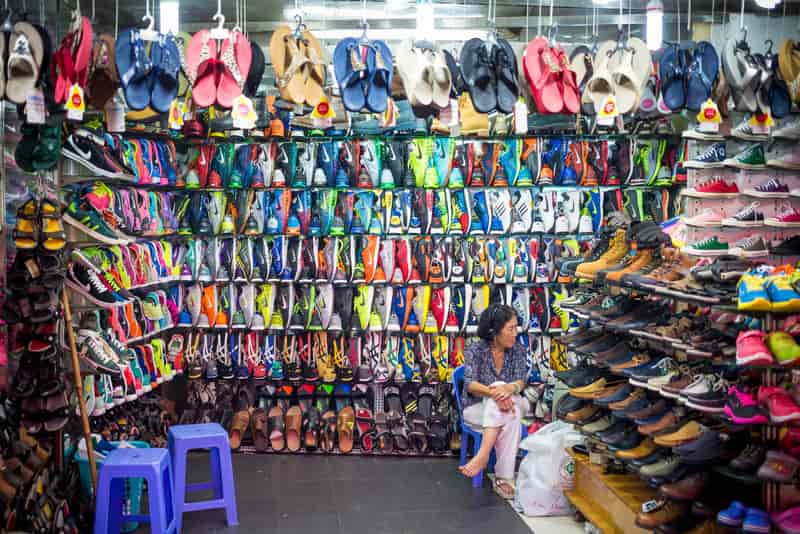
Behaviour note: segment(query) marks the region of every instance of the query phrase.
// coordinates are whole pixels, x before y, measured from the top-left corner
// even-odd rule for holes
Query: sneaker
[[[765,275],[755,270],[751,270],[742,275],[739,280],[737,287],[738,297],[738,309],[746,311],[771,311],[771,301],[766,289],[767,279]]]
[[[81,164],[96,175],[114,179],[134,180],[134,173],[123,164],[106,143],[102,136],[86,128],[79,128],[68,136],[62,147],[62,154],[66,157]]]
[[[701,131],[696,125],[695,127],[683,131],[681,136],[685,139],[689,139],[707,141],[724,141],[726,138],[718,133],[709,133]]]
[[[792,365],[800,360],[800,347],[792,336],[785,332],[776,331],[768,334],[764,340],[766,346],[774,357],[776,362],[781,365]],[[797,309],[800,304],[800,296],[795,292],[793,298],[793,309]]]
[[[777,139],[800,140],[800,119],[795,119],[772,132],[771,136]]]
[[[68,287],[80,293],[85,298],[94,304],[103,307],[114,307],[122,305],[129,301],[111,290],[107,284],[94,269],[89,269],[81,263],[74,263],[69,266],[65,281]]]
[[[800,256],[800,236],[793,236],[779,243],[771,248],[771,254],[777,255],[796,256]]]
[[[80,346],[79,356],[93,369],[106,373],[118,374],[121,372],[119,363],[116,358],[113,348],[106,342],[98,332],[86,329],[82,329],[78,331],[77,341]]]
[[[767,256],[769,252],[766,242],[763,237],[759,235],[747,237],[735,243],[728,251],[729,254],[736,255],[747,258]]]
[[[684,162],[684,167],[698,169],[723,167],[726,160],[726,155],[725,142],[714,143],[696,158],[692,160],[688,160]]]
[[[765,225],[779,228],[796,227],[800,227],[800,210],[789,205],[785,205],[774,217],[766,218]]]
[[[717,236],[712,236],[681,248],[682,253],[701,256],[721,256],[729,253],[727,243],[721,242]]]
[[[765,182],[754,187],[750,187],[743,190],[743,193],[749,196],[761,198],[788,198],[789,194],[789,189],[787,185],[778,181],[777,179],[771,178]]]
[[[722,214],[711,208],[705,208],[695,216],[684,219],[684,223],[689,226],[705,228],[713,228],[720,227],[723,223],[724,218]]]
[[[741,152],[733,157],[725,159],[723,165],[741,169],[760,169],[766,166],[766,162],[765,155],[763,146],[760,144],[754,144],[745,149]]]
[[[734,198],[738,196],[740,192],[738,187],[735,181],[730,184],[720,178],[716,177],[701,183],[694,188],[686,189],[683,194],[690,197],[701,198]]]
[[[768,138],[767,134],[755,133],[750,123],[750,118],[746,115],[738,125],[731,130],[730,136],[737,139],[748,141],[764,141]]]
[[[753,227],[762,226],[765,220],[763,212],[756,210],[759,206],[759,202],[752,202],[751,204],[741,209],[732,217],[725,218],[720,222],[723,226],[746,227]]]
[[[769,365],[773,364],[773,357],[765,342],[767,335],[763,332],[754,330],[740,332],[736,341],[736,365]]]
[[[772,144],[768,146],[766,153],[766,162],[768,166],[784,169],[792,170],[796,170],[800,169],[800,154],[794,146],[790,147],[786,147],[779,144]]]

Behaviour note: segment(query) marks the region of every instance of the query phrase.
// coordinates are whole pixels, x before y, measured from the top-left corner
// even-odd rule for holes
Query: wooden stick
[[[97,478],[97,468],[93,448],[90,426],[84,398],[83,382],[80,371],[80,367],[76,345],[75,334],[72,325],[72,319],[70,306],[66,288],[65,286],[62,290],[62,300],[64,311],[66,328],[71,354],[73,370],[73,378],[76,390],[78,394],[78,402],[89,464],[93,490],[93,494],[96,494]]]

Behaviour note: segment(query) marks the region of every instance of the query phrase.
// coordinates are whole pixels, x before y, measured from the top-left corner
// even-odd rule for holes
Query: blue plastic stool
[[[203,510],[224,508],[226,512],[226,519],[228,527],[238,525],[237,508],[230,446],[227,432],[216,422],[206,424],[176,425],[170,427],[168,440],[175,476],[174,494],[175,498],[175,512],[178,529],[180,531],[183,513]],[[202,483],[186,484],[186,459],[188,451],[194,449],[209,449],[211,457],[211,481]],[[213,490],[213,500],[186,503],[185,500],[187,492],[209,490]]]
[[[124,521],[150,522],[152,532],[167,534],[180,532],[173,505],[172,469],[167,449],[149,448],[118,448],[109,453],[99,470],[94,527],[94,532],[108,534],[120,534]],[[145,478],[147,485],[149,508],[149,515],[128,515],[123,512],[125,481],[129,478]]]
[[[460,415],[461,427],[461,436],[460,457],[459,466],[463,466],[466,462],[470,437],[473,442],[473,447],[472,454],[475,455],[479,451],[482,441],[482,432],[468,426],[463,417],[463,411],[461,397],[464,379],[464,366],[462,365],[453,370],[452,381],[456,403]],[[483,483],[483,470],[482,470],[472,478],[472,487],[481,487]],[[495,462],[495,453],[493,449],[487,468],[493,470]],[[527,437],[527,428],[523,423],[521,431],[521,439]]]

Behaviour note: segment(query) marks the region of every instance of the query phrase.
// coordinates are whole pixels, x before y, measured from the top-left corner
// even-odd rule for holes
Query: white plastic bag
[[[571,488],[574,469],[571,457],[565,452],[566,448],[582,441],[580,434],[568,423],[556,421],[545,426],[523,440],[519,447],[528,451],[519,468],[516,485],[515,508],[529,516],[544,516],[567,515],[570,511],[568,502],[562,490]]]

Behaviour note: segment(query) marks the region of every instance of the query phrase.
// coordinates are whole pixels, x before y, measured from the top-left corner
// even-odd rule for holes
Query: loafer
[[[708,482],[708,476],[707,472],[698,472],[689,475],[676,482],[662,485],[659,489],[663,495],[671,499],[682,501],[692,501],[698,498],[702,493]]]
[[[679,445],[673,447],[673,452],[678,455],[683,463],[688,464],[699,464],[703,465],[711,463],[719,459],[723,454],[723,444],[719,432],[708,429],[704,429],[697,438]]]

